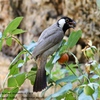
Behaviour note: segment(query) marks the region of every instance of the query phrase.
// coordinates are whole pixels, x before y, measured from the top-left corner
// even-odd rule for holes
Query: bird
[[[58,22],[56,22],[47,28],[43,31],[38,39],[37,44],[32,53],[32,58],[34,58],[36,62],[37,66],[37,71],[34,84],[33,87],[33,92],[39,92],[46,88],[47,87],[46,76],[45,66],[47,61],[48,56],[52,55],[55,51],[56,52],[59,47],[60,44],[63,39],[64,36],[67,29],[68,30],[69,28],[73,28],[76,27],[76,22],[72,19],[66,16],[65,16],[61,17],[61,18],[56,21]]]

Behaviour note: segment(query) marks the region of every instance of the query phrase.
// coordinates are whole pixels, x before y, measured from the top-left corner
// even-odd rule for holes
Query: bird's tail
[[[40,62],[36,75],[35,82],[33,88],[33,92],[37,92],[43,90],[47,85],[46,80],[46,76],[45,65],[46,61],[42,61],[44,60],[40,61]]]

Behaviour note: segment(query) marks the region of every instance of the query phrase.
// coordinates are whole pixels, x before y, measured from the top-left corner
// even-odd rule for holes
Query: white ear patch
[[[66,23],[65,20],[66,19],[60,19],[58,22],[60,27],[63,28],[64,24]]]

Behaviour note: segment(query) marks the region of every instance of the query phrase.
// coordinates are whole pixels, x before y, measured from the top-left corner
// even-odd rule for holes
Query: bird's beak
[[[76,27],[76,22],[74,21],[70,22],[69,23],[69,27],[74,28]]]

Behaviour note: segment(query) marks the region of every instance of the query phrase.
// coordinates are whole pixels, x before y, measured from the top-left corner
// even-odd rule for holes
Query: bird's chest
[[[56,52],[61,42],[57,44],[44,52],[43,54],[47,56],[51,55],[55,52]]]

